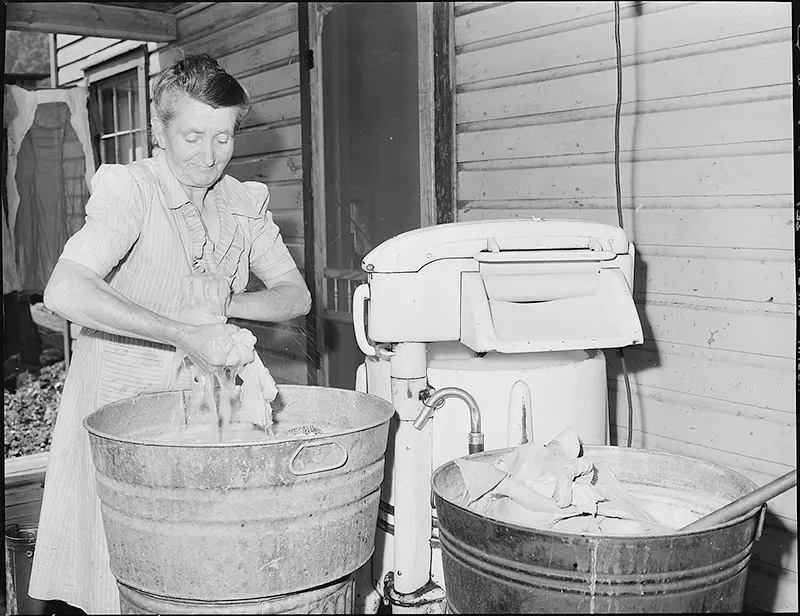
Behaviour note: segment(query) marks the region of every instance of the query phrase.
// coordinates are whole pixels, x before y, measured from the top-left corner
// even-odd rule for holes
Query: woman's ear
[[[152,101],[150,104],[151,131],[152,137],[155,142],[161,149],[165,149],[165,126],[158,118],[158,114],[157,114],[155,105]]]
[[[151,116],[151,124],[152,134],[154,139],[156,143],[161,149],[165,149],[166,145],[165,130],[163,123],[154,116]]]

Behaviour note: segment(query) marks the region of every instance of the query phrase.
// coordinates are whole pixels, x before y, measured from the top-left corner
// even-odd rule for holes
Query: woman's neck
[[[189,198],[197,207],[202,209],[205,199],[210,189],[211,188],[201,188],[186,186],[183,187]]]

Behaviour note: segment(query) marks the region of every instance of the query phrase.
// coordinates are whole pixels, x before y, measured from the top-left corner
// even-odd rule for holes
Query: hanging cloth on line
[[[82,226],[91,178],[95,169],[86,103],[87,95],[85,88],[54,89],[29,91],[17,86],[6,86],[4,98],[13,100],[16,113],[8,122],[8,160],[6,181],[8,189],[8,231],[15,258],[20,290],[31,293],[41,293],[68,238]]]

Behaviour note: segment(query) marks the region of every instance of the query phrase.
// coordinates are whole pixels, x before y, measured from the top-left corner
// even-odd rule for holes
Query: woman
[[[246,361],[248,352],[232,341],[239,327],[205,318],[203,312],[262,321],[283,321],[308,313],[311,296],[268,211],[269,193],[264,183],[240,182],[223,174],[234,150],[234,135],[249,112],[249,97],[241,85],[211,58],[205,55],[186,57],[158,76],[153,88],[152,129],[157,145],[152,158],[125,165],[102,165],[94,177],[84,227],[68,241],[44,292],[45,306],[83,327],[75,346],[53,434],[29,594],[37,599],[59,599],[90,613],[119,613],[117,585],[110,571],[88,438],[81,420],[103,404],[143,393],[190,387],[189,370],[175,371],[176,351],[209,372]],[[266,290],[244,293],[251,270],[266,285]]]

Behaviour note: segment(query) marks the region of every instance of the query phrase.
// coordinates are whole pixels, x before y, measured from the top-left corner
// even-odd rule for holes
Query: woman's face
[[[165,150],[166,159],[172,171],[181,184],[189,188],[208,188],[220,178],[233,153],[236,108],[215,108],[189,97],[184,97],[178,104],[176,114],[167,127],[158,120],[154,120],[154,132],[159,146]]]

